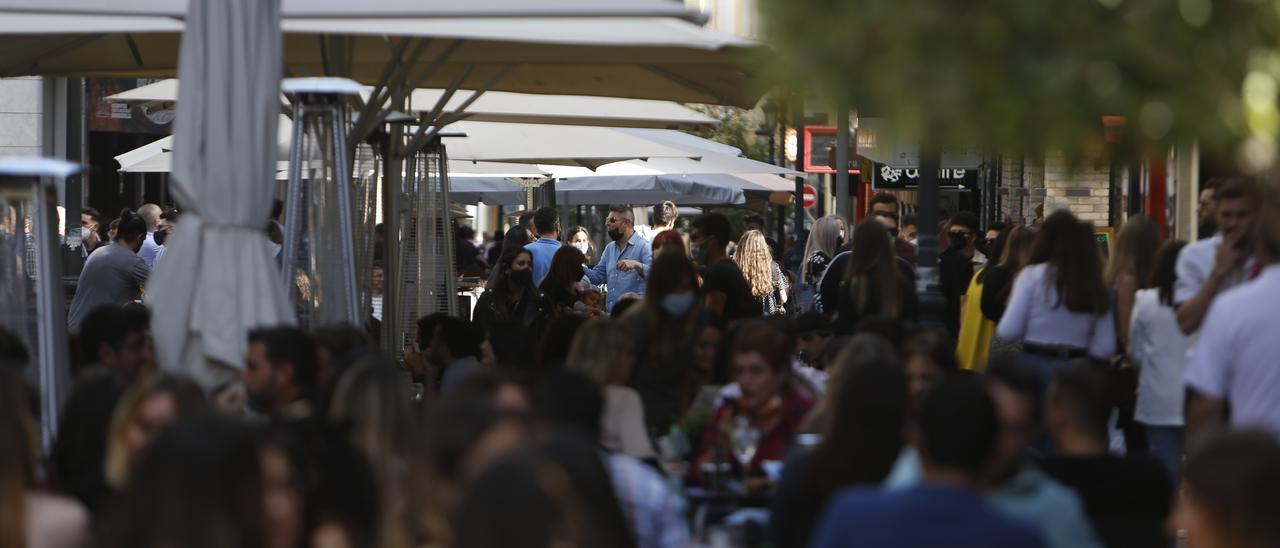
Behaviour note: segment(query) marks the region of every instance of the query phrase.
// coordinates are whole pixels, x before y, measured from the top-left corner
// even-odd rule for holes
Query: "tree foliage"
[[[890,118],[897,138],[932,141],[940,146],[987,146],[1006,151],[1028,151],[1054,148],[1076,153],[1099,142],[1103,115],[1122,115],[1128,120],[1125,137],[1134,142],[1169,142],[1196,140],[1211,149],[1240,151],[1253,162],[1274,158],[1280,118],[1276,105],[1280,79],[1280,1],[1274,0],[920,0],[760,0],[765,36],[771,47],[770,77],[778,82],[806,82],[826,100],[844,102],[863,114]]]
[[[709,130],[694,132],[697,136],[738,148],[742,151],[742,155],[751,159],[767,162],[769,158],[768,144],[765,140],[757,138],[756,134],[757,126],[752,119],[751,111],[733,107],[706,105],[690,105],[690,107],[710,117],[717,119],[720,123],[716,128]]]

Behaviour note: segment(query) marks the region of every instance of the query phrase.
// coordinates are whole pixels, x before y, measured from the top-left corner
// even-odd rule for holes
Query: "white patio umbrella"
[[[718,179],[715,184],[709,184],[705,176],[654,175],[638,177],[620,177],[582,178],[572,181],[558,181],[555,188],[556,204],[563,206],[590,205],[620,203],[624,204],[657,203],[668,200],[685,205],[740,205],[747,202],[742,189],[726,183],[726,179]],[[452,173],[450,199],[458,203],[515,206],[525,204],[526,194],[524,189],[509,179],[493,177],[476,177],[460,176]]]
[[[719,126],[719,120],[675,102],[638,99],[625,99],[571,95],[550,95],[488,91],[468,106],[464,97],[473,90],[459,90],[460,94],[451,96],[443,105],[440,115],[475,121],[553,124],[570,125],[697,130]],[[176,101],[179,85],[177,79],[165,79],[106,97],[106,101],[171,108]],[[448,92],[440,89],[416,89],[410,95],[408,112],[430,111]],[[363,100],[368,100],[375,89],[366,85],[362,94]]]
[[[171,172],[173,168],[173,154],[175,137],[171,135],[157,140],[114,157],[120,167],[119,172],[148,173],[164,173]],[[277,171],[286,169],[290,151],[290,138],[292,131],[292,122],[287,116],[281,115],[278,117],[276,159],[282,163],[276,165]]]
[[[702,150],[672,146],[621,128],[466,121],[450,124],[449,131],[457,136],[444,135],[444,141],[451,159],[494,162],[577,165],[592,169],[605,164],[637,158],[701,158]]]
[[[366,84],[383,84],[394,76],[410,83],[412,88],[456,89],[477,86],[477,90],[635,98],[752,106],[760,95],[750,82],[742,54],[756,43],[701,28],[698,14],[670,0],[556,0],[533,2],[518,0],[397,0],[357,3],[334,0],[290,0],[284,6],[284,63],[291,76],[335,75],[352,77]],[[0,76],[51,75],[170,77],[176,74],[178,43],[183,24],[185,0],[141,0],[106,2],[99,0],[6,0],[0,8]]]
[[[150,280],[147,301],[154,304],[152,326],[161,367],[190,376],[209,390],[237,377],[247,347],[246,332],[254,327],[293,324],[295,319],[262,230],[270,209],[274,188],[265,182],[274,179],[277,155],[281,53],[279,0],[191,0],[181,49],[179,73],[190,84],[184,88],[175,124],[173,190],[185,211],[181,227],[170,240],[170,249]]]

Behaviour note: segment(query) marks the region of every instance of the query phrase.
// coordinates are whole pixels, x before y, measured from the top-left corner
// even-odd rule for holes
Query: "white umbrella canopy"
[[[529,94],[504,92],[488,92],[469,105],[464,104],[473,90],[459,90],[443,106],[439,114],[476,121],[555,124],[568,125],[696,130],[717,127],[719,120],[675,102],[638,99],[623,99],[603,97]],[[159,104],[171,108],[176,101],[179,87],[177,79],[165,79],[106,97],[107,101],[134,104]],[[410,95],[410,112],[430,112],[447,91],[438,89],[416,89]],[[365,87],[362,96],[367,101],[373,91],[373,87]]]
[[[168,136],[113,157],[121,165],[118,171],[129,173],[171,173],[173,168],[173,136]],[[541,178],[549,176],[548,172],[530,164],[518,164],[449,160],[449,170],[451,177],[457,176],[462,177],[473,176],[507,178]],[[276,180],[286,180],[287,176],[290,141],[290,136],[285,132],[291,130],[291,123],[282,118],[279,128],[280,140],[277,151]]]
[[[705,29],[690,20],[698,18],[678,3],[660,0],[518,2],[511,0],[474,0],[453,6],[441,0],[363,3],[341,6],[329,0],[295,0],[283,21],[285,68],[291,76],[344,74],[370,85],[380,82],[397,51],[417,53],[401,57],[417,76],[428,66],[436,69],[414,82],[414,87],[445,88],[485,85],[487,90],[547,94],[604,96],[752,106],[761,93],[750,82],[743,54],[756,47],[756,43]],[[168,77],[175,75],[177,43],[183,22],[171,15],[183,1],[102,2],[98,0],[13,0],[0,6],[0,76],[49,75]],[[343,61],[333,59],[335,38],[340,37]],[[395,43],[403,38],[422,39],[400,50]]]
[[[538,124],[521,124],[469,121],[452,124],[444,139],[449,151],[451,169],[466,162],[481,162],[489,168],[510,172],[512,167],[487,165],[495,162],[533,164],[562,164],[568,166],[583,166],[586,170],[610,163],[639,158],[662,158],[692,161],[708,153],[704,149],[671,146],[657,140],[619,128]],[[143,172],[165,171],[172,161],[167,154],[175,149],[176,141],[170,136],[115,157],[124,171]],[[287,160],[290,143],[289,123],[281,121],[278,132],[276,160]],[[521,177],[542,172],[535,169],[518,168],[513,176]],[[475,171],[463,165],[461,172],[466,173]]]
[[[175,137],[171,135],[152,142],[114,157],[120,167],[119,172],[150,173],[172,172],[174,144]],[[281,115],[278,120],[277,129],[277,136],[276,159],[284,164],[278,163],[276,169],[281,170],[286,169],[290,151],[292,130],[292,121],[286,116]]]
[[[608,204],[657,203],[668,200],[685,205],[740,205],[747,202],[743,189],[726,183],[730,180],[718,177],[694,175],[688,176],[658,174],[650,176],[582,178],[556,182],[556,203],[565,206]],[[509,179],[482,176],[470,177],[455,177],[451,179],[450,199],[459,203],[497,205],[524,205],[526,197],[525,189]],[[708,182],[715,177],[715,183]]]
[[[465,121],[448,125],[448,130],[458,136],[443,135],[443,140],[451,159],[494,162],[574,165],[593,168],[610,163],[639,158],[700,158],[704,151],[688,148],[675,147],[621,128],[558,125],[550,124],[523,124]]]
[[[186,20],[179,72],[188,85],[184,90],[175,124],[173,190],[185,211],[181,228],[175,233],[147,288],[158,360],[162,368],[190,376],[209,391],[235,379],[241,369],[247,345],[246,332],[255,327],[295,324],[294,314],[262,230],[271,208],[274,185],[264,183],[274,178],[277,153],[281,65],[279,0],[192,0]]]
[[[452,0],[378,0],[378,13],[383,16],[416,17],[486,17],[490,16],[533,17],[578,16],[587,13],[598,16],[669,16],[699,20],[698,16],[676,3],[662,0],[541,0],[535,3],[524,0],[491,0],[464,2]],[[107,3],[96,0],[7,0],[6,4],[16,9],[39,13],[52,13],[152,16],[184,19],[188,14],[188,0],[117,0]],[[281,0],[281,12],[284,17],[328,17],[351,18],[369,17],[368,7],[342,0]]]

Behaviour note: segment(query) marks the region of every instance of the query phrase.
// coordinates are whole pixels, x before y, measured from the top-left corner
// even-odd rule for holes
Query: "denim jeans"
[[[1178,426],[1154,426],[1149,425],[1145,426],[1148,442],[1150,456],[1165,466],[1175,484],[1179,477],[1183,445],[1184,427]]]
[[[1043,383],[1047,387],[1052,380],[1056,369],[1074,360],[1068,357],[1049,356],[1027,352],[1023,352],[1021,356],[1022,362],[1039,372]]]

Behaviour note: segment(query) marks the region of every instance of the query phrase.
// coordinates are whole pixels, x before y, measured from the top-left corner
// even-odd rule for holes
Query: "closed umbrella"
[[[291,324],[295,321],[263,232],[271,207],[277,156],[278,98],[282,63],[279,0],[190,0],[178,69],[185,83],[175,124],[173,190],[185,211],[181,227],[172,237],[164,259],[158,264],[146,293],[153,310],[152,326],[161,367],[189,375],[209,390],[235,378],[247,347],[246,332],[253,327]]]

